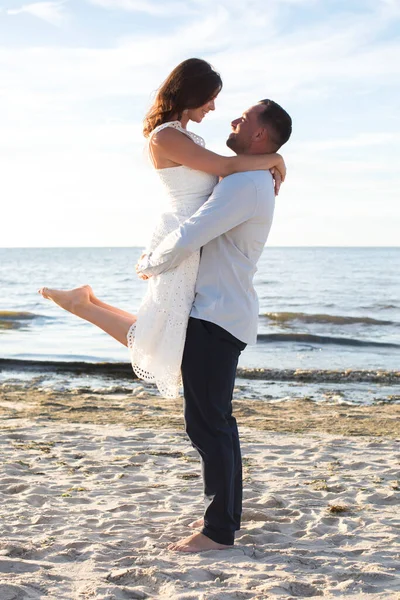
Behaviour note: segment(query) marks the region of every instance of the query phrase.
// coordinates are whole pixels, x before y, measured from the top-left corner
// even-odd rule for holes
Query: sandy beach
[[[133,393],[122,390],[106,394],[79,390],[64,392],[31,388],[15,382],[4,382],[0,390],[1,443],[0,508],[0,600],[143,599],[204,600],[326,598],[400,600],[400,449],[399,404],[389,403],[371,406],[352,406],[296,400],[274,403],[243,399],[234,403],[241,431],[244,466],[244,503],[243,526],[232,549],[191,555],[168,552],[167,544],[190,533],[188,523],[202,515],[202,490],[199,459],[184,433],[181,401],[169,401],[150,395],[138,384]]]

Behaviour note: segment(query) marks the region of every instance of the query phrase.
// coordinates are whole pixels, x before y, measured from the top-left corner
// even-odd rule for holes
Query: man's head
[[[286,111],[274,101],[266,99],[259,102],[244,112],[242,116],[231,122],[232,131],[226,143],[236,154],[259,154],[277,152],[282,145],[288,141],[292,131],[292,120]]]

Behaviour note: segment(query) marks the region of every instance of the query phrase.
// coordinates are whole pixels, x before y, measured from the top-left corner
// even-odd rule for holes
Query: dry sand
[[[400,492],[399,405],[392,404],[370,407],[319,405],[302,400],[275,404],[242,400],[235,407],[241,429],[245,482],[243,526],[232,549],[191,555],[168,552],[168,543],[190,533],[188,522],[202,515],[202,490],[199,460],[184,434],[180,403],[151,398],[138,386],[135,395],[24,390],[22,386],[4,383],[0,392],[0,528],[0,600],[151,599],[191,600],[276,599],[292,600],[309,597],[400,600]]]

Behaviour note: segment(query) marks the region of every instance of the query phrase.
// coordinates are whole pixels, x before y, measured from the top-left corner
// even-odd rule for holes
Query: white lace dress
[[[174,398],[179,396],[181,384],[181,365],[188,321],[195,294],[195,284],[199,265],[200,251],[193,254],[176,268],[149,279],[147,291],[138,312],[136,323],[128,331],[128,345],[133,369],[136,375],[145,381],[155,383],[163,397]],[[185,166],[179,166],[156,170],[167,193],[168,209],[161,214],[146,252],[152,252],[167,235],[198,210],[208,198],[217,182],[217,177]],[[182,128],[179,121],[164,123],[153,131],[152,135],[166,127],[174,127],[191,138],[193,142],[204,146],[204,139]]]

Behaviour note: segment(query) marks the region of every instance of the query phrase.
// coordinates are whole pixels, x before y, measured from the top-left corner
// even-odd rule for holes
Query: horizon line
[[[0,246],[0,250],[34,249],[43,249],[41,250],[50,249],[107,249],[115,248],[132,249],[140,249],[145,248],[145,245],[129,246],[104,245],[94,246],[82,246],[78,245],[76,246]],[[400,245],[394,246],[396,245],[271,245],[273,244],[264,246],[264,249],[273,248],[334,248],[358,248],[356,249],[365,248],[374,248],[381,249],[385,248],[390,249],[400,249]]]

